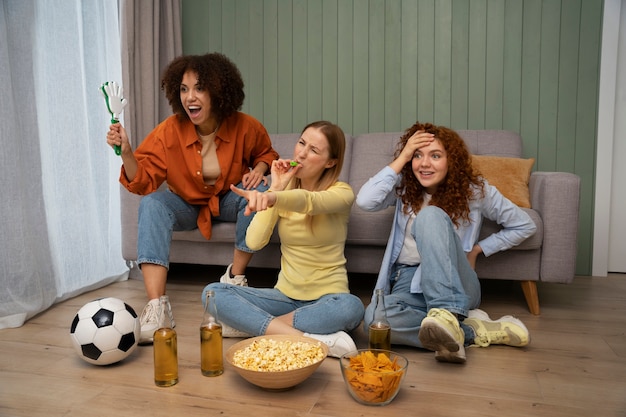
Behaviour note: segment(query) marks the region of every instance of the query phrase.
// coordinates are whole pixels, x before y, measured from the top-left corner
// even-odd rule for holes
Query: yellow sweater
[[[352,188],[345,182],[337,182],[327,190],[314,192],[298,189],[276,192],[276,203],[272,208],[256,213],[247,231],[246,242],[250,249],[258,250],[266,246],[269,241],[277,222],[281,246],[281,267],[275,287],[288,297],[299,300],[315,300],[326,294],[349,292],[344,250],[351,207],[355,198]],[[312,221],[307,220],[308,216],[312,216]]]

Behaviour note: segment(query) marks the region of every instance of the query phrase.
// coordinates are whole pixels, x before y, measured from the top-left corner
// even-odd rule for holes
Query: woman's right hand
[[[109,130],[107,134],[107,144],[113,148],[117,145],[121,147],[122,154],[127,153],[132,151],[127,134],[121,123],[115,123],[110,125]]]
[[[301,168],[300,163],[293,167],[291,164],[292,160],[284,159],[273,160],[271,167],[271,181],[270,190],[275,191],[281,191],[285,189],[297,171]]]
[[[138,164],[133,152],[126,132],[121,123],[115,123],[110,125],[107,135],[107,144],[112,147],[116,145],[121,146],[121,156],[125,174],[129,181],[133,181],[137,173],[138,168]]]
[[[411,162],[416,152],[420,149],[432,143],[435,138],[436,137],[432,134],[421,130],[414,133],[407,141],[400,154],[390,165],[397,173],[400,173],[402,169],[407,163]]]

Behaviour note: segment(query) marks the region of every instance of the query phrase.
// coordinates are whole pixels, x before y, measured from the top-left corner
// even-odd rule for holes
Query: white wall
[[[596,276],[606,276],[608,272],[626,272],[626,187],[624,183],[626,176],[626,165],[622,163],[626,158],[626,0],[605,0],[604,10],[598,125],[598,142],[596,166],[596,194],[595,199],[593,257],[592,274]]]

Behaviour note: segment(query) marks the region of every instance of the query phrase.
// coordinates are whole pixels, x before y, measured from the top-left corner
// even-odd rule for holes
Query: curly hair
[[[426,123],[416,122],[413,126],[406,130],[404,134],[399,140],[395,154],[396,159],[411,136],[418,131],[423,131],[433,134],[442,145],[446,152],[448,169],[446,177],[437,187],[428,205],[437,206],[446,212],[456,227],[463,221],[469,221],[469,202],[473,195],[473,186],[478,188],[484,197],[484,182],[480,174],[472,165],[471,157],[466,145],[457,132],[449,128]],[[425,189],[420,183],[412,171],[412,165],[410,161],[401,170],[402,180],[396,191],[404,204],[404,210],[407,214],[411,211],[417,213],[423,205]]]
[[[174,114],[182,118],[189,118],[180,99],[180,86],[184,73],[190,70],[196,72],[198,76],[198,87],[208,90],[211,101],[211,110],[220,121],[237,111],[241,109],[245,96],[243,89],[244,85],[240,72],[234,63],[221,53],[210,53],[203,55],[186,55],[175,58],[164,71],[161,83],[161,88],[165,93]]]

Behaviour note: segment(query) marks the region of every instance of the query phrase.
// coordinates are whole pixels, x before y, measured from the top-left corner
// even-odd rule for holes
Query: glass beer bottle
[[[391,329],[390,324],[387,319],[386,310],[384,300],[384,294],[382,289],[375,289],[375,306],[373,319],[369,326],[369,349],[374,350],[391,350]]]
[[[160,307],[159,316],[160,326],[155,332],[153,338],[154,364],[154,378],[156,386],[165,387],[174,386],[178,381],[177,339],[176,331],[173,329],[175,325],[171,311],[171,307],[168,296],[165,295],[160,297]]]
[[[222,326],[218,320],[217,311],[214,299],[215,295],[214,291],[210,290],[206,292],[205,307],[203,318],[200,328],[201,360],[201,371],[204,376],[212,377],[221,375],[224,371],[223,358]]]

